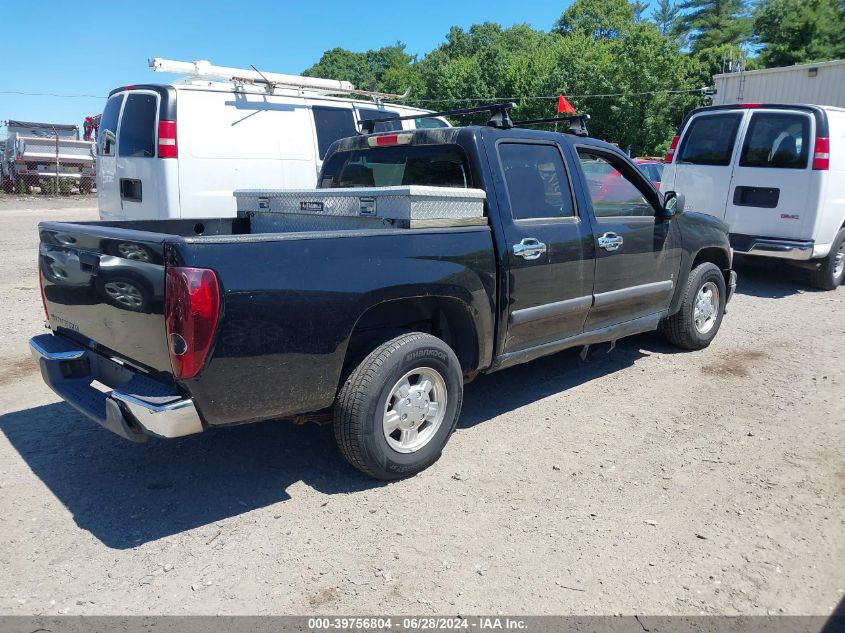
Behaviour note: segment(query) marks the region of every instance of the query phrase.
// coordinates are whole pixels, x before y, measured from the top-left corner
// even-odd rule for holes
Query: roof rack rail
[[[365,119],[359,120],[362,134],[373,134],[376,124],[397,121],[425,118],[433,118],[445,116],[455,116],[488,112],[491,116],[487,123],[488,126],[504,129],[509,129],[514,126],[508,112],[517,105],[512,102],[507,103],[498,103],[466,108],[401,116],[396,116],[377,119]]]
[[[207,60],[199,60],[187,62],[157,58],[150,58],[147,65],[155,71],[186,75],[190,79],[216,79],[241,84],[263,85],[270,94],[277,88],[332,94],[348,94],[368,96],[376,100],[384,99],[399,100],[407,98],[409,90],[404,94],[392,94],[360,89],[348,81],[344,81],[259,71],[255,66],[250,69],[214,66]]]
[[[486,112],[491,115],[486,125],[501,129],[510,129],[516,126],[525,126],[549,123],[566,123],[568,127],[562,132],[580,136],[588,136],[586,121],[590,119],[590,114],[584,114],[550,118],[514,121],[510,117],[510,111],[517,105],[511,101],[507,103],[496,103],[473,107],[421,114],[388,117],[376,119],[363,119],[358,121],[361,127],[361,134],[373,134],[376,124],[397,121],[448,116],[456,116]]]
[[[590,119],[590,114],[580,114],[561,117],[516,121],[512,122],[514,126],[527,126],[531,125],[553,123],[557,124],[562,122],[567,123],[567,128],[561,132],[581,136],[588,136],[586,121]]]

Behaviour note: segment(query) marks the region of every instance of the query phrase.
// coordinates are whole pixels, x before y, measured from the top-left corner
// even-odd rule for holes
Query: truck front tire
[[[661,330],[669,342],[678,347],[689,350],[699,350],[709,346],[720,328],[727,300],[727,291],[724,277],[721,270],[713,263],[705,262],[693,269],[690,273],[679,310],[664,321]]]
[[[845,227],[838,232],[833,242],[830,253],[822,261],[818,270],[813,271],[811,281],[814,287],[824,290],[834,290],[840,286],[845,278]]]
[[[337,395],[334,412],[334,428],[337,444],[348,461],[359,470],[378,479],[393,480],[413,476],[437,461],[458,420],[463,396],[463,374],[458,360],[451,348],[439,338],[424,333],[408,333],[396,337],[374,349],[350,374]]]

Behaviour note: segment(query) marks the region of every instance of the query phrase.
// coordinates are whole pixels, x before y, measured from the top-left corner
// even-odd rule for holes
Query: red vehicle
[[[633,190],[621,174],[605,161],[582,161],[582,167],[591,190],[594,200],[600,200],[610,202],[621,202],[640,197],[639,193]],[[632,160],[642,173],[651,181],[655,188],[659,189],[664,164],[657,160],[641,158],[636,158]]]

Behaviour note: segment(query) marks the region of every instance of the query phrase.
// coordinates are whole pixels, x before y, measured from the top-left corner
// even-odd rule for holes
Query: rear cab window
[[[407,145],[366,149],[334,153],[323,166],[320,188],[375,187],[416,185],[467,188],[473,185],[466,154],[459,145]]]
[[[127,97],[120,123],[118,149],[118,155],[122,157],[154,157],[156,153],[156,126],[158,107],[158,96],[150,93],[130,93]]]
[[[810,118],[805,114],[781,112],[753,112],[745,135],[739,166],[790,169],[805,169],[808,164],[810,137]]]
[[[684,134],[676,162],[680,164],[689,164],[719,166],[730,166],[738,130],[742,120],[743,112],[727,112],[723,113],[699,115],[691,120]]]
[[[358,108],[358,113],[360,120],[374,120],[400,116],[394,111]],[[402,130],[402,121],[387,121],[375,124],[373,132],[376,133],[398,131]]]

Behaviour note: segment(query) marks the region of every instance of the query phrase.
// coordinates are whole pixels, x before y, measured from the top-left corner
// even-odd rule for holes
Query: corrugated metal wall
[[[714,75],[714,84],[717,91],[713,98],[713,105],[731,104],[745,102],[784,103],[804,103],[845,107],[845,59],[815,64],[807,64],[784,68],[758,70],[740,73]],[[812,77],[812,69],[816,69],[816,74]]]

